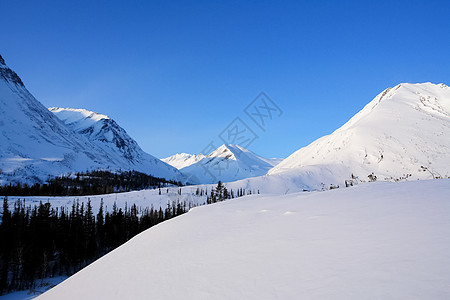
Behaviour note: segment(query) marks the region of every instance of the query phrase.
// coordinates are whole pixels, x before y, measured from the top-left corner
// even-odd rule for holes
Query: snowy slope
[[[58,109],[53,109],[68,125],[63,122],[46,108],[30,94],[17,74],[8,67],[0,55],[0,184],[19,182],[31,183],[45,181],[49,175],[53,176],[78,171],[83,171],[95,169],[120,170],[129,170],[133,169],[156,176],[180,181],[184,181],[183,175],[176,169],[154,157],[142,151],[135,141],[128,136],[126,132],[111,119],[102,115],[82,110]]]
[[[244,148],[238,145],[231,145],[229,144],[221,146],[211,153],[197,162],[181,169],[182,172],[187,176],[191,178],[189,182],[202,183],[216,183],[220,180],[224,182],[237,180],[250,177],[260,176],[266,174],[270,169],[281,161],[280,159],[267,159],[257,155],[251,151]]]
[[[450,192],[450,179],[393,183],[381,182],[323,192],[302,193],[279,196],[255,195],[196,208],[186,214],[153,227],[87,267],[37,299],[284,299],[446,299],[450,293],[450,203],[447,198]]]
[[[125,130],[121,127],[112,119],[105,115],[83,109],[63,108],[53,107],[48,109],[53,113],[70,128],[77,133],[85,136],[89,140],[97,146],[101,148],[115,161],[116,165],[124,169],[135,170],[159,177],[167,178],[182,181],[183,176],[177,169],[165,163],[142,150],[135,140],[130,137]]]
[[[182,153],[178,153],[174,155],[166,158],[160,159],[163,161],[167,163],[180,170],[181,169],[185,167],[189,166],[195,163],[206,157],[201,153],[197,155],[195,154]]]
[[[0,55],[0,178],[0,182],[23,181],[33,182],[46,179],[48,175],[57,175],[75,170],[100,167],[107,168],[114,165],[113,160],[100,149],[91,144],[88,140],[74,133],[68,128],[29,93],[16,73],[6,66]]]
[[[340,128],[331,134],[321,138],[294,153],[268,172],[269,175],[278,175],[302,177],[312,176],[318,180],[325,177],[331,178],[327,183],[331,183],[343,185],[346,179],[350,179],[352,174],[360,180],[367,181],[368,175],[372,173],[380,180],[426,179],[436,177],[450,177],[450,88],[443,84],[424,83],[420,84],[407,84],[403,83],[382,92],[361,111]],[[310,168],[316,169],[316,174],[311,174]]]

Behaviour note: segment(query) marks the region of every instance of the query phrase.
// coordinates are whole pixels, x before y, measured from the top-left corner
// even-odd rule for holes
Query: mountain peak
[[[67,126],[75,132],[87,138],[89,141],[103,150],[112,158],[114,162],[123,167],[128,166],[132,169],[155,176],[184,181],[183,177],[179,171],[142,150],[136,141],[129,136],[125,129],[121,127],[112,119],[105,115],[84,109],[66,108],[52,107],[48,109]]]
[[[17,85],[24,87],[24,85],[20,77],[12,70],[8,67],[7,66],[2,56],[0,54],[0,78],[2,78],[7,82],[11,82]]]
[[[448,86],[442,83],[438,84],[434,84],[429,82],[423,83],[401,83],[393,87],[388,88],[379,94],[360,111],[355,115],[345,124],[335,132],[343,131],[366,122],[370,119],[390,116],[389,121],[393,118],[400,120],[403,119],[402,112],[410,111],[410,107],[421,111],[429,115],[440,117],[446,117],[450,116],[450,102],[448,98]],[[376,121],[372,119],[372,123]]]
[[[402,83],[380,93],[359,112],[341,127],[329,135],[320,138],[309,145],[295,152],[276,167],[269,171],[270,175],[292,171],[297,176],[310,176],[306,173],[311,166],[321,169],[319,178],[331,173],[336,178],[334,183],[343,184],[342,178],[358,177],[366,181],[370,173],[382,180],[404,180],[448,177],[450,173],[448,154],[450,150],[449,134],[450,122],[450,91],[445,84],[435,84],[428,82],[414,84],[408,83]]]
[[[191,163],[185,167],[181,169],[183,173],[194,178],[197,183],[215,183],[219,180],[224,182],[233,181],[250,177],[265,175],[269,170],[281,161],[278,159],[266,159],[238,145],[232,144],[223,144],[204,158],[198,160],[194,162],[190,159]],[[171,164],[174,165],[173,161]]]
[[[236,156],[233,150],[235,150],[235,146],[230,144],[223,144],[215,150],[208,155],[206,156],[209,157],[222,157],[228,159],[236,160]]]
[[[206,157],[202,153],[198,154],[199,155],[184,153],[177,153],[177,154],[161,159],[164,162],[178,169],[181,169],[189,166],[196,163]]]

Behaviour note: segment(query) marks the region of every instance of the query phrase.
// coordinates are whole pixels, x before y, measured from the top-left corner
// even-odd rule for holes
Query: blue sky
[[[402,82],[433,82],[450,84],[450,17],[450,1],[195,1],[4,1],[0,2],[2,36],[0,50],[8,65],[17,72],[33,95],[46,106],[85,108],[108,115],[117,121],[147,152],[161,158],[179,152],[198,153],[212,141],[219,146],[218,135],[238,116],[259,136],[248,148],[259,154],[268,157],[285,157],[316,139],[337,129],[384,89]],[[244,109],[263,90],[282,110],[284,114],[269,121],[264,132],[244,113]]]

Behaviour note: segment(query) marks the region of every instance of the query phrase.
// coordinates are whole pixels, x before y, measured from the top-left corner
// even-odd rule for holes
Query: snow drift
[[[392,183],[385,182],[365,184],[350,188],[322,192],[300,193],[280,196],[254,195],[196,208],[186,214],[149,229],[79,272],[43,295],[39,299],[284,299],[445,299],[450,293],[450,202],[447,197],[450,192],[450,179]]]

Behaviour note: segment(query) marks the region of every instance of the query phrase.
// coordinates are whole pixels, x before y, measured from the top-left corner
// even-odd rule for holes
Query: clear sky
[[[114,119],[148,152],[160,158],[180,152],[198,153],[212,141],[219,146],[218,135],[238,116],[259,136],[248,148],[259,154],[268,157],[285,157],[316,139],[338,128],[383,90],[402,82],[427,82],[450,84],[450,1],[180,1],[41,1],[1,0],[0,5],[1,53],[9,66],[17,72],[33,95],[46,106],[84,108],[108,115]],[[244,109],[263,90],[283,112],[267,122],[264,132],[245,114]]]

